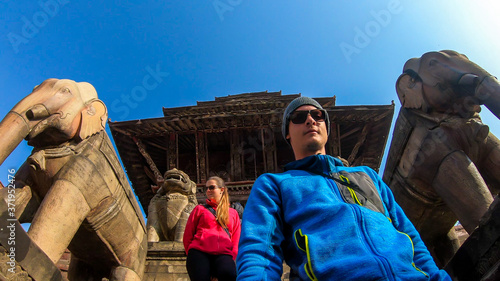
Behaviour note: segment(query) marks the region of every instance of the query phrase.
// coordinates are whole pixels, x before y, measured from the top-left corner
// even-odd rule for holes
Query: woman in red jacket
[[[219,281],[232,280],[236,280],[236,269],[234,260],[236,259],[241,228],[240,221],[237,211],[229,207],[229,196],[223,180],[218,177],[210,177],[206,183],[206,204],[196,206],[190,215],[184,232],[183,241],[187,256],[186,267],[191,281],[209,281],[211,277],[216,277]]]

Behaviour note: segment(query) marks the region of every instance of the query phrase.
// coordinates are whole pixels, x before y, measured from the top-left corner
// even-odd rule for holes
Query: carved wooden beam
[[[343,139],[353,134],[358,132],[360,129],[360,127],[356,126],[358,127],[356,127],[353,129],[341,135],[340,134],[340,139]]]
[[[143,169],[146,175],[150,180],[151,178],[151,181],[155,182],[156,180],[154,173],[153,173],[149,167],[145,166],[143,166]]]
[[[126,136],[130,136],[130,133],[128,132],[115,127],[114,126],[113,130],[122,134]]]
[[[351,153],[348,158],[348,161],[352,166],[355,158],[358,152],[360,147],[362,146],[366,139],[369,129],[369,127],[372,125],[369,123],[367,123],[363,128],[358,140]]]
[[[393,112],[391,111],[387,111],[383,112],[377,116],[372,120],[375,122],[377,122],[383,119],[389,115],[389,114],[393,114]]]
[[[330,107],[334,107],[336,103],[336,96],[334,95],[331,100],[321,106],[324,108]]]
[[[147,152],[141,140],[134,137],[132,138],[138,148],[138,149],[141,154],[146,160],[151,170],[154,174],[156,179],[156,183],[159,187],[164,181],[164,179],[151,157]],[[152,187],[153,191],[156,187]]]
[[[331,150],[330,152],[333,156],[338,157],[336,156],[341,156],[341,150],[340,125],[334,122],[332,122],[330,126],[330,137],[329,135],[328,146],[329,144]]]
[[[167,151],[167,147],[157,144],[153,142],[149,141],[148,143],[147,141],[147,144],[163,150],[166,151]]]

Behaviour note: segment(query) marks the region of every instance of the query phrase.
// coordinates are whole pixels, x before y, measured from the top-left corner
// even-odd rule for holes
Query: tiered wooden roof
[[[287,161],[294,158],[291,150],[281,136],[282,114],[288,103],[301,94],[283,95],[279,92],[269,92],[265,91],[220,97],[216,97],[214,101],[199,102],[194,106],[171,108],[163,108],[164,117],[118,122],[109,122],[110,129],[119,153],[135,192],[145,210],[154,194],[151,187],[158,172],[162,174],[172,165],[166,157],[170,142],[174,135],[178,140],[177,151],[195,146],[193,139],[188,137],[189,134],[231,131],[236,132],[248,130],[270,129],[274,132],[276,149],[289,149],[291,157]],[[394,111],[394,103],[387,105],[375,105],[335,106],[335,96],[327,98],[315,98],[330,114],[331,132],[327,147],[327,153],[349,160],[351,165],[367,165],[378,171],[388,137]],[[231,198],[235,195],[248,196],[253,180],[229,182]],[[210,134],[207,141],[215,144],[226,141],[217,134]],[[201,191],[202,182],[197,182],[200,186],[199,193]],[[147,151],[146,157],[143,151]]]

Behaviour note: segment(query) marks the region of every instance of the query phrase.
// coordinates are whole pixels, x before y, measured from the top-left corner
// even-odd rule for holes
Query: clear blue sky
[[[64,78],[92,83],[107,106],[111,120],[118,121],[162,117],[162,108],[195,105],[197,101],[212,101],[214,97],[265,90],[316,97],[337,96],[337,105],[386,105],[396,101],[396,115],[400,108],[394,85],[406,60],[429,51],[452,49],[462,53],[494,75],[500,76],[499,4],[495,1],[332,1],[270,1],[226,0],[184,1],[91,1],[58,0],[22,1],[2,1],[0,8],[2,12],[0,50],[0,114],[2,118],[18,101],[31,92],[33,87],[48,78]],[[0,179],[5,185],[9,169],[19,167],[32,150],[23,143],[0,167]],[[496,135],[500,135],[499,121],[484,107],[482,117]],[[152,73],[156,80],[150,80],[146,91],[143,80]]]

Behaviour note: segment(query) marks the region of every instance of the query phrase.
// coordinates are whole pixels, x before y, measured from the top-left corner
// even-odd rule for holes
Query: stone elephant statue
[[[105,277],[114,280],[140,280],[143,274],[147,249],[146,229],[143,216],[108,136],[104,130],[107,118],[106,106],[97,97],[96,91],[92,85],[85,82],[77,83],[71,80],[48,79],[36,87],[9,112],[0,124],[0,164],[4,161],[24,138],[34,148],[31,154],[15,175],[16,183],[16,216],[20,222],[32,222],[28,232],[30,238],[45,252],[52,262],[56,263],[67,247],[72,254],[68,275],[70,280],[100,280]]]
[[[397,80],[396,88],[402,107],[396,123],[383,178],[391,188],[397,201],[418,230],[438,265],[444,266],[460,246],[452,229],[458,219],[467,232],[471,233],[478,225],[479,221],[500,190],[500,140],[489,132],[489,127],[482,123],[479,115],[480,105],[484,105],[499,118],[500,114],[500,85],[498,80],[465,56],[454,51],[427,52],[422,57],[408,60],[404,66],[403,73]]]
[[[191,180],[187,174],[180,170],[174,168],[165,173],[163,182],[153,198],[151,200],[148,209],[148,219],[147,223],[148,235],[148,242],[170,241],[183,242],[183,236],[187,221],[191,212],[197,204],[196,193],[196,184]]]

